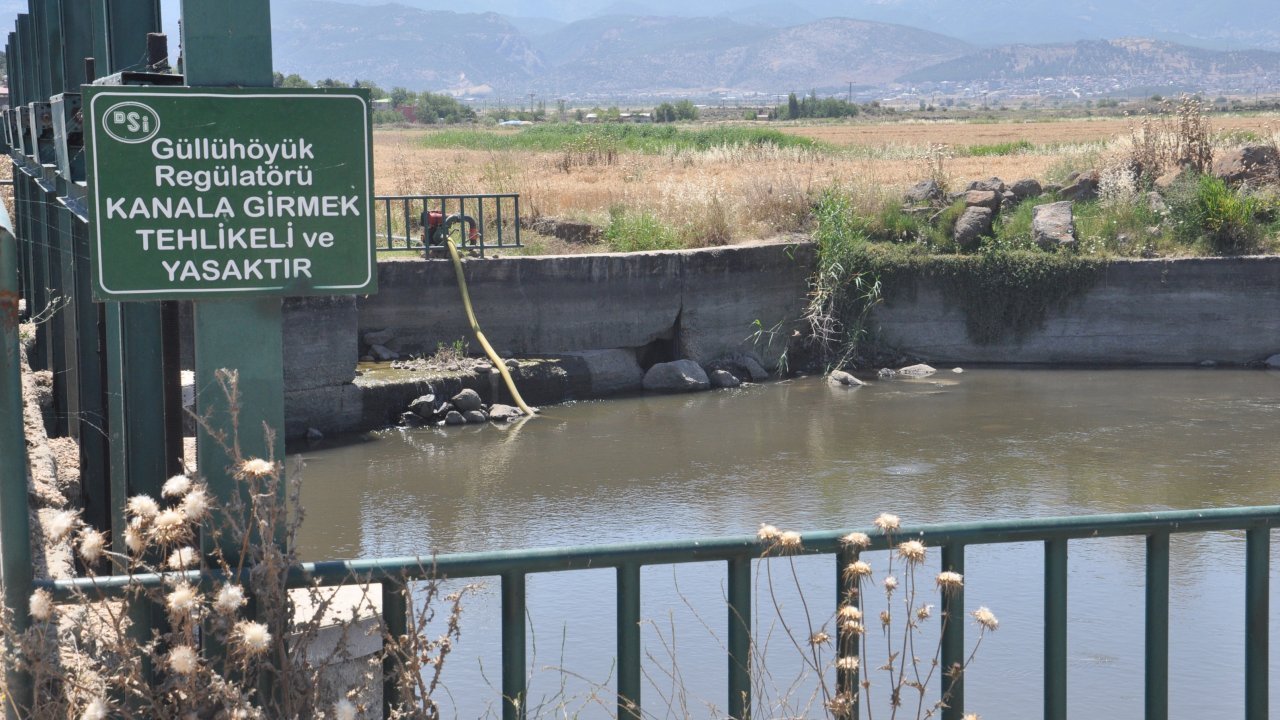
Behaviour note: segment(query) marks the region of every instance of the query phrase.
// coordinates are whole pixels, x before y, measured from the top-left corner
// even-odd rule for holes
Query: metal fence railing
[[[452,238],[459,249],[474,249],[483,257],[487,251],[521,247],[520,226],[520,199],[517,193],[501,194],[439,195],[399,195],[375,197],[375,229],[377,252],[412,251],[428,254],[445,253],[443,240],[446,235]]]
[[[420,557],[309,563],[292,569],[290,586],[382,582],[385,623],[391,635],[406,634],[406,600],[397,583],[438,578],[500,577],[501,585],[503,718],[522,718],[526,687],[526,579],[529,574],[612,567],[616,572],[618,717],[641,718],[640,569],[645,566],[700,562],[727,563],[727,662],[729,715],[742,720],[751,714],[751,673],[752,561],[766,555],[770,548],[755,536],[670,542],[461,554],[437,557],[425,567]],[[1244,530],[1246,538],[1245,581],[1244,674],[1246,720],[1263,720],[1268,717],[1268,665],[1270,532],[1280,523],[1280,506],[1270,506],[927,525],[901,528],[892,535],[892,542],[915,538],[942,551],[942,569],[963,573],[966,546],[1035,542],[1044,544],[1043,716],[1048,720],[1067,718],[1067,551],[1071,540],[1129,536],[1146,537],[1145,640],[1145,718],[1159,720],[1168,717],[1170,534]],[[870,530],[871,545],[863,551],[841,543],[844,532],[804,533],[801,554],[832,555],[837,596],[848,599],[851,581],[841,571],[862,552],[887,550],[891,538]],[[78,592],[118,594],[132,585],[156,586],[176,578],[171,574],[36,582],[64,601]],[[942,633],[942,668],[963,661],[965,623],[945,623]],[[942,717],[959,720],[964,712],[963,675],[948,684],[949,700]],[[940,594],[939,607],[951,618],[965,614],[963,590]],[[837,682],[846,689],[858,689],[857,671],[841,673]],[[394,685],[388,682],[385,702],[394,701]]]

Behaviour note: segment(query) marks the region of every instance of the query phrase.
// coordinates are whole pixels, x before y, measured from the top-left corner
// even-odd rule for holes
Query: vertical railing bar
[[[1269,592],[1270,558],[1270,529],[1266,526],[1249,528],[1246,533],[1246,568],[1245,609],[1246,627],[1245,650],[1246,654],[1245,673],[1245,720],[1263,720],[1268,718],[1269,706],[1268,674],[1269,662]]]
[[[401,661],[396,652],[389,650],[387,645],[398,644],[407,635],[408,587],[398,580],[389,578],[381,583],[382,612],[385,625],[384,645],[382,665],[383,679],[383,717],[388,719],[403,701],[400,691],[400,684],[397,679],[400,671]]]
[[[479,234],[479,241],[483,249],[487,243],[487,236],[484,219],[485,215],[485,202],[484,198],[477,198],[477,226]],[[499,246],[501,246],[500,232],[499,234]]]
[[[501,236],[501,229],[503,225],[503,211],[502,213],[503,205],[501,199],[496,200],[495,213],[496,217],[495,220],[499,228],[500,238]]]
[[[502,666],[503,720],[523,720],[526,709],[526,576],[519,572],[507,572],[502,575],[501,582],[502,608]]]
[[[403,210],[405,241],[404,249],[409,250],[412,244],[411,219],[410,205],[411,200],[406,198],[400,200]]]
[[[960,720],[964,714],[964,687],[963,668],[965,663],[964,634],[965,606],[964,589],[962,585],[954,588],[942,587],[941,610],[944,625],[941,644],[942,686],[944,705],[942,714],[943,720]],[[961,544],[947,544],[942,549],[941,566],[943,570],[965,575],[965,546]]]
[[[1151,534],[1147,538],[1146,583],[1145,596],[1145,720],[1168,720],[1169,612],[1170,534],[1165,532]]]
[[[3,578],[4,602],[10,614],[11,631],[19,637],[29,626],[28,601],[33,586],[27,481],[27,454],[23,418],[18,307],[18,244],[10,228],[6,210],[0,205],[0,279],[0,537],[0,574]],[[11,660],[5,663],[6,700],[4,712],[7,719],[16,720],[24,709],[32,708],[32,680],[30,674]]]
[[[517,247],[521,246],[520,210],[520,205],[519,194],[513,196],[515,225],[515,243]]]
[[[1056,538],[1045,541],[1044,593],[1045,597],[1044,622],[1044,720],[1067,720],[1067,588],[1068,544],[1066,539]]]
[[[394,248],[391,227],[391,203],[390,199],[384,199],[384,210],[386,241],[386,249],[390,250]]]
[[[617,650],[618,660],[617,703],[619,720],[641,720],[641,652],[640,619],[641,600],[640,589],[641,577],[639,564],[630,563],[617,567]]]
[[[839,614],[842,608],[847,607],[861,610],[861,602],[858,579],[845,571],[858,557],[858,552],[847,545],[842,545],[836,556],[836,596],[837,618],[837,657],[841,659],[848,658],[860,661],[860,643],[861,635],[845,624],[856,622]],[[859,679],[860,669],[856,666],[851,668],[843,667],[837,662],[836,679],[836,689],[837,697],[847,697],[850,704],[849,718],[859,717]]]
[[[751,558],[747,556],[739,556],[728,561],[728,702],[729,716],[737,720],[746,720],[750,717],[751,705],[751,641],[750,632],[752,613]]]

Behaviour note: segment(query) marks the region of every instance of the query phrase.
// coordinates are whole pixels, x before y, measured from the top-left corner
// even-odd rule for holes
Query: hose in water
[[[479,326],[472,307],[460,257],[455,244],[451,238],[447,238],[446,242],[455,270],[456,277],[465,309],[472,331],[493,364],[497,368],[516,404],[526,416],[533,416],[534,412],[522,399],[504,363],[494,350],[485,337]]]

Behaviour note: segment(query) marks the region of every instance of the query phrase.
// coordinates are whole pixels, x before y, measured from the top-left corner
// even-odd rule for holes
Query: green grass
[[[603,240],[611,252],[630,252],[677,249],[684,247],[677,232],[664,224],[652,212],[639,212],[616,206],[610,209],[610,222],[603,234]]]
[[[579,151],[585,148],[635,152],[653,154],[670,150],[705,150],[718,147],[751,146],[770,146],[782,148],[826,149],[823,145],[814,140],[766,128],[729,126],[699,129],[692,129],[670,125],[637,125],[611,124],[585,125],[557,123],[530,127],[510,134],[481,130],[460,129],[431,133],[422,139],[423,146],[432,148],[491,150],[519,150],[549,152]]]
[[[971,145],[960,150],[958,154],[964,156],[978,157],[1011,155],[1033,151],[1037,147],[1031,142],[1022,138],[1022,140],[1004,142],[993,144]]]

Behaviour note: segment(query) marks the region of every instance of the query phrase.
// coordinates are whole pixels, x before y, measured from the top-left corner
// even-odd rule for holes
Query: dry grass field
[[[870,147],[925,146],[934,143],[958,147],[996,144],[1024,140],[1038,146],[1104,142],[1128,133],[1134,122],[1130,119],[1099,118],[1093,119],[1045,120],[1018,122],[905,121],[892,123],[811,125],[782,128],[784,132],[807,137],[841,147],[860,146]],[[1264,132],[1268,123],[1275,124],[1278,118],[1236,115],[1213,117],[1210,124],[1215,132],[1226,133],[1239,131]]]
[[[420,142],[430,130],[380,130],[375,133],[376,190],[379,194],[520,193],[523,217],[549,216],[584,220],[606,227],[613,213],[646,213],[673,231],[679,245],[693,246],[759,240],[806,229],[813,198],[824,189],[837,184],[870,210],[896,201],[904,189],[922,178],[936,177],[955,187],[974,178],[997,176],[1009,181],[1027,177],[1049,180],[1092,167],[1111,145],[1126,142],[1134,123],[1115,119],[1018,123],[900,122],[872,124],[833,124],[781,127],[784,131],[822,141],[820,148],[734,147],[698,151],[683,149],[656,153],[622,152],[610,161],[584,166],[565,162],[565,153],[503,150],[427,149]],[[1278,116],[1214,117],[1212,126],[1225,146],[1243,137],[1273,138]],[[532,252],[579,252],[590,249],[528,234]],[[1021,143],[1007,154],[971,154],[972,147]]]

